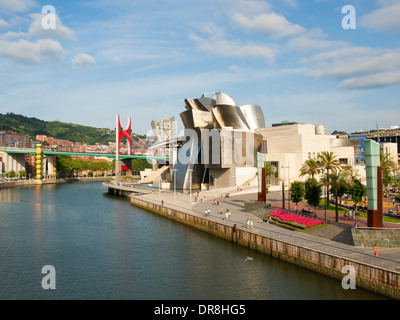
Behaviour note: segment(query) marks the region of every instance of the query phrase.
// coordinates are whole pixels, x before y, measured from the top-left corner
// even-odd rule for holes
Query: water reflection
[[[0,299],[189,299],[379,299],[383,297],[361,289],[344,291],[340,282],[238,246],[205,233],[131,206],[128,201],[106,195],[101,183],[6,189],[0,190],[1,205],[0,210]],[[57,272],[57,289],[51,292],[41,289],[41,268],[47,264],[54,265]]]

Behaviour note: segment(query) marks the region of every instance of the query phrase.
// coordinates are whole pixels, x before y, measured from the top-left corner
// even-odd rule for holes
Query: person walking
[[[375,244],[374,251],[374,255],[377,256],[378,256],[378,248],[377,244]]]
[[[208,210],[208,215],[209,217],[211,212],[209,208]]]
[[[247,224],[247,228],[249,228],[250,224],[250,222],[248,218],[246,224]]]
[[[347,220],[347,212],[345,209],[344,214],[344,219]]]
[[[252,230],[253,226],[253,220],[251,218],[250,223],[250,227]]]
[[[228,219],[230,219],[230,217],[231,213],[229,209],[228,210]]]

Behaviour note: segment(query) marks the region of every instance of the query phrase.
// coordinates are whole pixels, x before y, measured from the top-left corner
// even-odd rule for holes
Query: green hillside
[[[12,113],[8,113],[4,114],[0,114],[0,130],[8,130],[29,135],[34,141],[37,134],[38,135],[44,135],[60,139],[68,140],[74,142],[85,142],[89,144],[99,143],[104,144],[110,141],[115,141],[115,131],[104,128],[103,129],[69,123],[66,123],[58,121],[45,121],[32,117],[31,118]]]

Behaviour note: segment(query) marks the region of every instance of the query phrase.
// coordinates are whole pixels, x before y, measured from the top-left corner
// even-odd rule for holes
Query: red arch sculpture
[[[129,145],[128,154],[131,155],[131,128],[131,118],[128,119],[128,123],[127,127],[124,131],[120,123],[120,117],[118,114],[116,117],[116,158],[117,162],[119,160],[120,148],[120,142],[123,137],[126,137]]]

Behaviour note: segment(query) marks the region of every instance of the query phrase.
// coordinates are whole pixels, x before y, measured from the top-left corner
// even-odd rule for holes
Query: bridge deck
[[[59,155],[80,156],[84,156],[105,157],[115,159],[117,155],[106,153],[89,153],[67,152],[62,152],[46,150],[42,150],[44,155]],[[163,160],[168,161],[170,157],[162,157],[146,155],[134,155],[120,154],[119,157],[121,160],[128,159],[146,159]],[[3,151],[7,153],[24,154],[35,154],[37,149],[23,149],[7,148]]]

